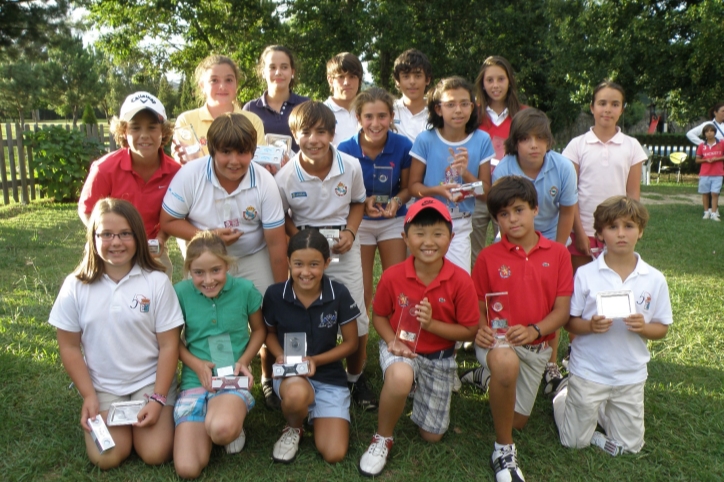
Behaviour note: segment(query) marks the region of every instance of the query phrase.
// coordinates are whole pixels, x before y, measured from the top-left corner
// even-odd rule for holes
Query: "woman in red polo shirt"
[[[136,92],[126,98],[121,108],[119,116],[111,120],[111,131],[121,148],[100,158],[92,164],[78,204],[78,214],[86,226],[97,200],[108,197],[124,199],[132,203],[141,214],[148,239],[158,241],[159,247],[157,256],[165,268],[167,275],[171,278],[173,268],[165,246],[167,234],[160,230],[159,219],[163,199],[171,180],[181,166],[163,152],[163,146],[169,143],[173,134],[173,124],[167,120],[165,108],[155,96],[146,92]]]

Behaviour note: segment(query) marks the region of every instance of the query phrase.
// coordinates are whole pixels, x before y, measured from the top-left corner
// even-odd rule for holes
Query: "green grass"
[[[539,396],[527,428],[514,434],[522,468],[529,481],[617,481],[722,480],[724,476],[724,371],[724,322],[721,311],[721,289],[724,270],[723,224],[700,220],[700,206],[679,204],[650,205],[651,221],[637,250],[649,263],[662,270],[668,279],[675,322],[665,340],[649,344],[652,354],[646,391],[646,445],[640,454],[612,458],[596,448],[569,450],[560,446],[549,400]],[[87,462],[78,418],[81,401],[75,392],[67,389],[69,380],[60,363],[53,329],[47,323],[48,313],[63,280],[80,258],[84,236],[74,206],[35,201],[28,206],[13,205],[0,207],[0,418],[3,422],[0,434],[0,480],[176,480],[173,466],[147,467],[134,455],[118,469],[103,473]],[[450,429],[439,445],[422,443],[406,413],[396,428],[396,443],[381,479],[391,481],[494,480],[488,462],[494,438],[487,396],[466,386],[453,398]],[[326,465],[314,450],[312,436],[306,435],[297,461],[289,466],[271,464],[270,451],[284,423],[281,413],[266,410],[258,386],[253,392],[259,403],[246,420],[247,446],[240,455],[228,456],[215,447],[210,464],[200,480],[311,481],[362,480],[355,468],[375,429],[377,415],[353,410],[349,455],[337,466]],[[644,187],[644,192],[665,199],[697,192],[695,186],[662,185]],[[377,391],[382,383],[376,352],[376,336],[372,333],[367,371]],[[461,370],[476,364],[473,354],[463,353],[459,360]],[[175,277],[180,278],[180,259],[176,250],[171,254],[177,267]]]

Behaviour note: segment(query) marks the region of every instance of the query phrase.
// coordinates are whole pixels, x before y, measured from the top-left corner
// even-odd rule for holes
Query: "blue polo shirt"
[[[346,153],[358,159],[362,168],[367,197],[374,195],[374,167],[392,167],[392,188],[390,196],[397,196],[401,189],[401,170],[410,168],[411,162],[410,150],[413,143],[406,137],[389,131],[385,145],[381,153],[373,160],[364,155],[359,140],[361,130],[356,135],[338,144],[338,150]],[[407,206],[403,205],[398,209],[396,217],[406,216]],[[364,215],[364,219],[378,221],[388,218],[370,218]]]
[[[307,355],[312,356],[324,353],[336,347],[338,327],[354,321],[361,313],[346,287],[340,283],[332,280],[325,275],[322,279],[322,294],[307,308],[297,299],[292,286],[292,280],[273,284],[267,290],[264,296],[262,311],[265,323],[271,327],[276,327],[279,344],[284,347],[284,334],[288,332],[304,332],[307,336]],[[347,377],[341,359],[335,362],[317,367],[313,380],[341,387],[347,387]]]
[[[537,177],[533,180],[524,174],[515,155],[506,155],[492,173],[492,179],[493,183],[504,176],[515,175],[524,177],[531,180],[534,184],[538,195],[539,212],[534,221],[535,230],[540,231],[545,238],[555,241],[556,237],[560,206],[574,206],[578,200],[577,176],[573,164],[569,159],[554,151],[548,151],[544,157],[543,165]]]
[[[298,105],[306,101],[311,100],[307,97],[301,96],[291,92],[289,99],[282,105],[280,113],[273,109],[267,104],[266,97],[268,91],[265,90],[263,94],[259,98],[249,101],[243,106],[243,110],[252,112],[260,117],[263,123],[265,132],[275,134],[292,136],[292,148],[295,152],[299,152],[299,147],[293,137],[289,127],[289,117],[292,110]]]

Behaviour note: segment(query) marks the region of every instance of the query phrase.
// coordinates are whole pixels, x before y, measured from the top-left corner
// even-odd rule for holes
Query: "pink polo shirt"
[[[578,202],[581,220],[586,233],[590,238],[596,234],[593,225],[593,214],[597,206],[609,197],[617,195],[626,195],[626,185],[631,167],[646,160],[647,156],[640,144],[636,139],[623,134],[618,127],[617,133],[608,141],[604,143],[594,134],[592,129],[588,132],[571,140],[562,154],[578,166],[579,171],[578,186]]]
[[[159,220],[162,202],[171,181],[181,166],[159,148],[160,166],[146,183],[132,168],[132,162],[129,148],[121,148],[95,161],[91,166],[79,200],[79,206],[85,214],[90,214],[98,200],[107,197],[122,199],[131,202],[141,215],[148,239],[156,238],[159,231]]]

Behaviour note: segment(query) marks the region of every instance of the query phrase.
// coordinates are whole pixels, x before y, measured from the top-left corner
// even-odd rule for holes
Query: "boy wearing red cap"
[[[401,415],[414,380],[418,382],[413,401],[412,421],[419,426],[421,438],[429,442],[438,442],[448,428],[451,394],[457,367],[454,357],[455,341],[471,341],[475,335],[479,318],[478,304],[470,294],[475,290],[472,280],[464,270],[444,258],[453,236],[450,213],[444,203],[426,196],[412,205],[405,217],[403,238],[411,253],[407,260],[391,267],[383,273],[377,288],[373,305],[373,324],[379,335],[380,364],[384,375],[384,380],[378,414],[378,428],[370,446],[360,460],[359,469],[363,475],[376,476],[382,471],[393,443],[393,430]]]

